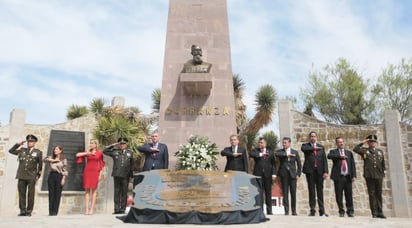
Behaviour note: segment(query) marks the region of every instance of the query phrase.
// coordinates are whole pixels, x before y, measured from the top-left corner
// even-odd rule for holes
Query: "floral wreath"
[[[188,144],[184,145],[180,145],[180,149],[174,154],[177,158],[177,162],[176,166],[177,170],[218,170],[218,167],[216,163],[218,154],[217,147],[215,143],[210,143],[208,137],[192,136],[188,139]]]

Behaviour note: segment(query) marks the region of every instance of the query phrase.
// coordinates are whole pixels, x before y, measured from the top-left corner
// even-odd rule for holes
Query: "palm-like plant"
[[[125,137],[129,139],[128,145],[131,150],[136,151],[138,146],[144,142],[145,138],[145,132],[143,132],[139,125],[135,123],[130,121],[123,116],[119,115],[108,117],[103,117],[99,119],[98,124],[94,132],[94,137],[100,141],[103,145],[107,145],[117,141],[116,140],[120,137]]]
[[[137,149],[138,146],[145,142],[146,136],[149,132],[149,128],[146,121],[142,121],[142,119],[139,114],[140,110],[135,107],[127,108],[117,106],[105,108],[104,114],[98,119],[98,123],[96,128],[93,133],[94,137],[99,140],[102,145],[106,145],[110,144],[114,142],[120,137],[125,137],[129,139],[128,148],[135,152],[136,162],[136,167],[138,171],[143,161],[141,156]]]
[[[267,145],[266,147],[270,150],[275,151],[277,150],[277,146],[279,142],[278,137],[273,131],[268,131],[264,133],[263,133],[262,137],[266,140]]]
[[[244,131],[246,133],[256,133],[263,127],[270,123],[275,110],[275,106],[277,99],[277,94],[275,89],[270,85],[265,85],[260,88],[255,96],[255,101],[257,106],[256,111],[257,111],[255,115],[247,124]]]
[[[152,99],[153,105],[152,103],[152,108],[155,113],[159,113],[160,107],[161,96],[161,92],[160,88],[157,88],[152,91]]]
[[[239,130],[241,126],[245,123],[247,119],[246,114],[246,106],[243,102],[243,92],[245,88],[245,85],[243,80],[241,79],[239,74],[234,74],[233,77],[233,85],[235,102],[236,116],[236,121],[237,127]]]
[[[90,103],[89,107],[90,111],[94,113],[96,116],[100,116],[103,115],[105,108],[106,101],[102,98],[94,98]]]
[[[88,114],[88,110],[86,106],[80,106],[72,104],[69,108],[67,112],[66,117],[68,120],[72,120],[78,118],[87,114]]]

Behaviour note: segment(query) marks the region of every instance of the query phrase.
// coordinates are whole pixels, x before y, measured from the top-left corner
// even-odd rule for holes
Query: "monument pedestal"
[[[168,17],[164,63],[159,114],[159,126],[158,131],[161,142],[167,144],[170,155],[169,160],[171,169],[175,169],[176,157],[171,155],[180,149],[180,145],[185,144],[190,137],[195,135],[206,137],[218,146],[218,151],[223,150],[229,143],[229,136],[237,133],[236,122],[236,113],[233,86],[233,76],[230,55],[230,44],[226,0],[170,0]],[[201,46],[202,63],[195,61],[194,51],[199,51]],[[217,162],[220,170],[224,170],[225,162],[224,157],[219,157]],[[194,43],[196,48],[192,50]]]
[[[206,73],[181,73],[180,76],[180,82],[182,83],[184,94],[188,96],[192,95],[203,96],[209,96],[213,85],[212,81],[212,77],[210,74]]]

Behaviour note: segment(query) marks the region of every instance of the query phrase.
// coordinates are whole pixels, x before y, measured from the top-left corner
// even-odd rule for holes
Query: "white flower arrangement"
[[[193,136],[188,139],[189,144],[184,145],[180,145],[180,149],[176,152],[175,156],[177,157],[177,170],[217,170],[218,168],[216,163],[218,154],[217,147],[215,143],[210,143],[207,137]]]

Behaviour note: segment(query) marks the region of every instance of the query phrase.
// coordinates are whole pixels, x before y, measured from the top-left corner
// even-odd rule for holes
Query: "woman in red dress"
[[[82,163],[84,158],[86,158],[86,163],[83,174],[83,186],[85,190],[85,215],[92,215],[94,209],[97,193],[97,188],[101,170],[102,170],[105,164],[103,160],[103,154],[101,150],[98,150],[98,144],[97,140],[92,139],[90,142],[90,147],[89,151],[79,152],[76,155],[77,158],[76,163]],[[89,206],[90,192],[92,194],[91,207],[89,211]]]

